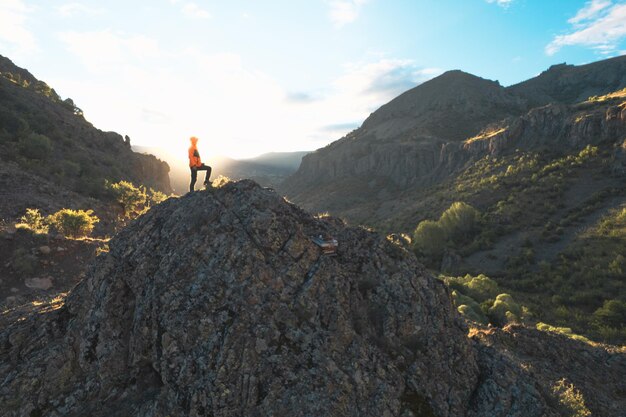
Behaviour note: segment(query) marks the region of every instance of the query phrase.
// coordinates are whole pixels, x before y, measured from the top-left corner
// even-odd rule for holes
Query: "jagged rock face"
[[[0,333],[0,403],[6,416],[41,415],[141,416],[330,415],[410,416],[415,415],[460,416],[470,407],[471,395],[477,383],[476,356],[442,283],[428,276],[412,255],[383,237],[361,229],[351,229],[332,219],[316,219],[251,181],[244,181],[166,201],[132,224],[111,242],[111,252],[98,258],[87,278],[76,287],[62,309],[17,323]],[[323,256],[309,236],[328,232],[340,241],[337,257]]]
[[[592,345],[565,337],[555,333],[539,331],[518,325],[511,325],[501,329],[490,329],[473,332],[472,339],[477,342],[479,365],[481,369],[481,379],[490,376],[501,385],[509,387],[507,394],[501,397],[498,404],[488,404],[493,393],[488,390],[490,383],[480,384],[475,394],[474,404],[479,411],[472,411],[467,415],[500,415],[502,407],[509,410],[525,407],[530,415],[542,401],[538,392],[550,392],[557,382],[564,379],[575,387],[581,394],[586,406],[594,416],[624,416],[626,408],[626,353],[623,348]],[[511,380],[511,372],[505,370],[513,363],[523,364],[524,372]],[[572,415],[572,411],[561,409],[561,413],[557,413],[549,407],[543,410],[548,415]],[[556,403],[554,409],[559,410],[557,397],[548,401]],[[487,410],[493,410],[492,414]]]
[[[547,147],[563,149],[581,148],[588,144],[593,145],[605,142],[613,143],[622,140],[626,132],[626,107],[625,103],[617,104],[603,104],[595,105],[590,103],[577,106],[551,105],[536,109],[519,118],[491,126],[489,130],[501,132],[484,139],[468,141],[462,145],[463,150],[468,153],[468,157],[480,157],[487,154],[497,155],[511,149],[537,149],[541,147]]]
[[[626,56],[579,67],[557,66],[533,79],[508,88],[459,71],[451,71],[406,92],[374,112],[360,128],[341,139],[304,157],[299,170],[279,187],[288,197],[309,210],[327,211],[350,218],[353,211],[371,213],[356,216],[358,221],[371,217],[377,220],[377,204],[389,200],[389,194],[401,195],[406,189],[418,189],[436,184],[458,173],[473,160],[508,150],[549,148],[566,150],[608,140],[618,140],[625,130],[624,106],[603,103],[589,104],[588,109],[576,104],[581,97],[586,100],[591,95],[606,94],[626,87]],[[485,140],[468,140],[476,135],[501,129],[501,133],[487,136]]]

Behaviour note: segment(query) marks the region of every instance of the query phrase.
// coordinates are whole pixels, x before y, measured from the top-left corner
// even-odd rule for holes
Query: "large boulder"
[[[335,415],[408,416],[412,415],[463,416],[477,381],[477,363],[466,329],[454,310],[445,286],[427,274],[410,253],[379,235],[365,230],[345,227],[339,220],[314,218],[274,193],[246,180],[206,192],[198,192],[164,202],[121,232],[110,244],[110,252],[99,257],[87,277],[73,291],[62,308],[18,322],[1,334],[0,403],[6,416],[43,415],[138,416]],[[340,241],[337,256],[325,256],[309,237],[328,233]]]

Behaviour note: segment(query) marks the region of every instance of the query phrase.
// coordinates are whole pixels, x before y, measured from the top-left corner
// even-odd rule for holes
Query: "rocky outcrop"
[[[602,143],[614,143],[623,139],[626,134],[626,102],[618,100],[611,103],[586,103],[576,106],[550,105],[532,110],[524,116],[490,126],[476,138],[470,139],[463,143],[462,147],[471,157],[479,158],[487,154],[497,155],[509,150],[520,149],[531,150],[545,147],[565,150],[581,148],[587,145],[596,145]]]
[[[531,392],[537,397],[539,392],[551,393],[558,381],[564,380],[579,392],[586,406],[593,416],[626,416],[626,381],[623,377],[626,373],[626,352],[621,348],[592,345],[555,333],[538,331],[518,325],[511,325],[504,328],[473,331],[472,338],[477,344],[479,364],[481,368],[481,379],[489,375],[498,383],[510,387],[508,391],[511,399],[526,397],[526,401],[509,401],[505,395],[501,399],[500,405],[510,403],[513,408],[526,407],[533,409],[541,400],[528,402]],[[510,380],[511,373],[501,369],[512,364],[519,364],[523,367],[525,376]],[[572,415],[572,411],[560,404],[559,397],[545,396],[555,409],[561,411],[558,415]],[[476,393],[476,405],[480,405],[483,401],[481,397],[488,400],[491,394],[482,390],[490,385],[483,383]],[[495,409],[493,414],[475,414],[478,415],[501,415]]]
[[[273,193],[246,181],[206,193],[197,193],[164,203],[130,226],[111,242],[111,252],[99,258],[88,277],[74,290],[63,308],[44,317],[31,317],[2,333],[2,374],[7,376],[0,391],[0,402],[8,415],[27,415],[33,412],[51,415],[396,415],[413,410],[430,410],[440,416],[458,415],[467,407],[477,371],[473,353],[443,285],[430,278],[407,252],[375,234],[312,218]],[[328,232],[340,241],[338,256],[325,258],[309,236]]]
[[[85,278],[70,294],[64,307],[20,319],[0,332],[0,406],[5,416],[237,416],[241,415],[414,416],[531,416],[555,415],[548,396],[518,363],[496,352],[485,356],[481,343],[470,340],[443,284],[426,273],[411,253],[384,237],[361,229],[348,228],[334,218],[315,218],[249,180],[166,201],[137,220],[111,241],[110,252],[99,257]],[[327,233],[340,241],[336,257],[325,256],[309,237]]]

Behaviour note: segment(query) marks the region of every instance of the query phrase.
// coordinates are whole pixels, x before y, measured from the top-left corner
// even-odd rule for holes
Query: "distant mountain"
[[[166,163],[158,160],[153,156],[134,153],[121,135],[113,132],[103,132],[84,119],[82,112],[70,98],[63,99],[46,83],[37,79],[27,71],[16,66],[7,58],[0,56],[0,162],[2,166],[0,170],[0,217],[10,220],[22,214],[27,207],[39,208],[46,212],[64,207],[79,208],[92,208],[101,203],[86,200],[93,197],[97,199],[103,196],[105,180],[115,181],[126,180],[154,188],[167,193],[171,191],[168,174],[169,168]]]
[[[256,157],[245,159],[242,161],[247,161],[264,165],[273,166],[279,168],[283,168],[297,170],[300,165],[302,158],[311,151],[296,151],[294,152],[272,152],[263,154]]]
[[[451,177],[465,167],[468,161],[489,153],[488,149],[478,155],[473,147],[466,147],[463,142],[473,137],[495,131],[489,125],[502,121],[503,126],[535,108],[550,104],[572,105],[591,96],[602,95],[626,87],[626,56],[577,67],[561,65],[553,67],[537,77],[511,87],[505,88],[496,83],[459,71],[450,71],[404,93],[383,106],[367,118],[361,127],[335,142],[305,156],[298,171],[281,185],[281,190],[296,202],[311,210],[330,211],[356,221],[378,224],[389,217],[389,213],[377,211],[377,205],[384,204],[393,194],[431,186]]]

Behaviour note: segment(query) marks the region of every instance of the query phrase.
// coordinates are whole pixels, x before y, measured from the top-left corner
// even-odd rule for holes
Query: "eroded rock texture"
[[[166,201],[130,225],[110,243],[110,252],[99,257],[84,280],[72,291],[64,306],[52,312],[31,315],[0,332],[0,407],[3,416],[461,416],[531,416],[556,415],[544,389],[518,363],[489,344],[470,340],[443,284],[425,273],[412,254],[384,237],[362,229],[349,228],[333,218],[315,218],[251,181],[240,182]],[[337,257],[324,256],[309,237],[328,232],[340,241]]]

